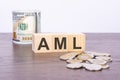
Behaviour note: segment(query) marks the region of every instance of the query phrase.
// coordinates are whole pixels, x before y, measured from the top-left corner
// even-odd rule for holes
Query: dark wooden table
[[[59,60],[59,56],[63,54],[64,53],[56,53],[40,54],[36,54],[32,52],[31,47],[33,46],[29,45],[21,45],[13,44],[12,41],[12,34],[8,33],[0,33],[0,80],[120,80],[120,33],[86,33],[87,38],[86,41],[86,49],[87,51],[106,52],[110,53],[112,55],[113,61],[114,62],[110,63],[110,68],[105,70],[94,72],[87,71],[83,69],[73,70],[65,68],[66,64],[64,61]]]

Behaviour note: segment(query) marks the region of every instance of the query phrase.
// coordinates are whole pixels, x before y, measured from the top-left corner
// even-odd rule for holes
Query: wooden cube
[[[83,33],[79,34],[70,34],[68,38],[69,40],[69,47],[68,45],[69,48],[70,53],[71,51],[74,52],[80,52],[85,51],[85,34],[81,34]]]
[[[58,34],[55,34],[52,36],[53,46],[52,48],[53,52],[67,52],[68,50],[69,40],[68,39],[69,35],[61,33],[56,33]]]
[[[53,52],[80,52],[85,50],[85,34],[70,34],[56,33],[58,34],[54,33],[36,33],[38,34],[33,34],[32,50],[36,53],[40,53]]]
[[[49,34],[45,34],[44,33],[40,34],[33,34],[33,38],[31,39],[33,39],[32,44],[32,50],[36,53],[41,53],[48,52],[52,52],[53,43],[52,38],[53,37]]]

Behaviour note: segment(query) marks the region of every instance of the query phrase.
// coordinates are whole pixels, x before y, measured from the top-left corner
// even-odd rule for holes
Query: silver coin
[[[102,67],[102,69],[107,69],[111,66],[107,65],[101,65]]]
[[[103,65],[107,63],[107,61],[100,59],[88,59],[89,62],[93,64],[98,64]]]
[[[82,63],[83,61],[84,60],[80,60],[76,58],[75,59],[71,59],[66,61],[68,63]]]
[[[90,64],[84,63],[83,66],[84,68],[90,71],[100,71],[102,68],[102,66],[97,64]]]
[[[70,63],[72,64],[67,64],[66,67],[69,68],[74,69],[78,69],[82,67],[83,65],[80,63]]]
[[[102,56],[98,57],[94,57],[97,59],[106,60],[104,61],[111,62],[112,60],[112,58],[110,57],[105,56]]]
[[[60,56],[60,59],[63,60],[67,60],[72,59],[78,55],[79,54],[81,53],[74,52],[70,52],[72,53],[67,53],[63,55]]]

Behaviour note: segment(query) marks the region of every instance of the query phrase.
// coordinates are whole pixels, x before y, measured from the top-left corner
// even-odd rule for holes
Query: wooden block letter
[[[68,50],[68,45],[67,47],[68,41],[68,35],[64,34],[54,34],[52,38],[53,40],[54,45],[53,43],[54,47],[53,45],[53,52],[67,52]]]
[[[70,53],[71,51],[76,52],[80,52],[85,51],[85,34],[80,33],[82,34],[73,34],[69,35],[69,49]]]
[[[40,53],[38,52],[42,53],[47,52],[51,52],[52,50],[53,42],[52,44],[53,40],[52,42],[52,36],[48,34],[34,34],[33,36],[32,49],[35,53]]]
[[[53,52],[80,52],[85,51],[85,34],[64,34],[66,33],[62,34],[63,33],[56,34],[52,33],[54,34],[50,33],[40,33],[38,34],[33,34],[32,50],[36,53],[40,53]]]

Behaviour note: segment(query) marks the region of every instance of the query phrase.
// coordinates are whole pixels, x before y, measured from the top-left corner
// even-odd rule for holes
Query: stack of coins
[[[78,52],[73,52],[67,53],[63,55],[60,56],[60,59],[66,61],[67,63],[66,67],[70,69],[79,69],[83,68],[90,71],[99,71],[104,69],[108,69],[110,66],[109,67],[108,63],[112,62],[112,59],[110,54],[108,53],[102,53],[94,52],[87,51],[83,52],[80,53]]]

